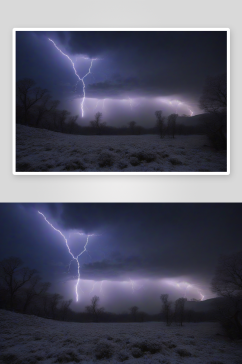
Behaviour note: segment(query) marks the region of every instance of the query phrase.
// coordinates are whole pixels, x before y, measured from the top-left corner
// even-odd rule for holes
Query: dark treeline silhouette
[[[61,110],[57,109],[60,102],[57,100],[52,100],[52,97],[47,89],[43,89],[36,86],[35,81],[29,78],[25,78],[16,82],[16,123],[39,128],[43,128],[64,133],[71,133],[75,132],[77,116],[72,116],[70,112],[66,110]]]
[[[127,309],[127,312],[117,313],[107,312],[104,308],[99,306],[100,298],[97,296],[92,297],[90,305],[87,305],[84,312],[77,312],[72,310],[71,306],[72,300],[63,300],[63,297],[57,293],[49,293],[50,282],[43,282],[37,271],[28,267],[24,266],[22,260],[16,257],[11,257],[0,261],[0,308],[25,314],[30,314],[45,318],[73,322],[140,322],[159,321],[166,322],[167,326],[174,324],[182,326],[186,322],[209,322],[219,321],[227,334],[232,339],[242,339],[242,274],[242,251],[235,254],[221,256],[212,282],[212,290],[217,294],[218,298],[213,301],[214,305],[209,310],[199,311],[187,308],[189,302],[186,298],[182,297],[173,302],[169,298],[169,294],[163,294],[160,296],[161,302],[161,309],[159,313],[153,314],[149,314],[141,310],[135,305]],[[190,301],[198,301],[194,299]]]
[[[227,76],[225,73],[214,77],[207,77],[203,90],[202,96],[200,98],[200,108],[206,112],[206,116],[204,120],[204,124],[206,133],[213,146],[217,149],[227,149]]]
[[[47,318],[57,319],[56,318],[65,320],[72,300],[64,301],[62,296],[57,293],[52,294],[48,292],[51,285],[49,282],[43,282],[37,271],[28,267],[24,266],[22,260],[16,257],[10,257],[1,261],[0,262],[0,308],[3,309],[14,311],[26,314],[32,314]]]
[[[161,295],[163,305],[160,313],[154,314],[149,314],[140,310],[138,306],[133,306],[125,312],[119,313],[106,312],[104,308],[99,306],[100,297],[95,296],[91,299],[91,303],[86,307],[84,312],[76,312],[71,309],[72,300],[63,300],[63,297],[57,293],[49,293],[48,291],[51,285],[49,282],[43,282],[37,271],[28,267],[24,266],[22,260],[16,257],[11,257],[0,261],[0,309],[4,309],[26,314],[30,314],[45,318],[73,322],[137,322],[160,321],[166,321],[167,323],[176,322],[182,325],[185,321],[189,322],[214,321],[216,316],[213,311],[209,312],[196,312],[192,310],[186,310],[184,307],[186,299],[180,298],[175,303],[175,308],[173,313],[171,303],[168,299],[168,295]],[[169,313],[166,308],[167,304],[169,307]]]
[[[25,78],[16,82],[16,123],[29,126],[68,134],[87,135],[132,135],[159,134],[162,138],[166,135],[174,138],[175,135],[184,135],[205,134],[205,128],[201,119],[201,125],[188,126],[181,123],[177,123],[177,114],[170,114],[167,119],[162,116],[162,110],[155,111],[154,127],[146,128],[138,125],[136,121],[130,121],[125,125],[120,127],[108,126],[105,122],[101,122],[103,114],[100,112],[95,113],[94,120],[91,120],[88,126],[82,126],[77,123],[78,115],[73,116],[69,111],[58,109],[59,104],[59,100],[53,100],[48,90],[36,86],[35,81],[29,78]]]
[[[218,314],[219,321],[220,321],[228,336],[232,339],[242,339],[242,251],[228,255],[221,255],[216,268],[215,275],[211,283],[212,291],[222,298],[217,301],[215,307]]]

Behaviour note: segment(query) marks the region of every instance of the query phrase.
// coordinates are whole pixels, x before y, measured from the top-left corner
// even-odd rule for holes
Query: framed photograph
[[[13,29],[13,171],[14,175],[25,174],[71,174],[75,175],[94,174],[130,174],[179,175],[183,174],[202,175],[229,175],[230,168],[230,29],[105,29]]]
[[[241,363],[242,316],[242,253],[241,248],[242,228],[241,224],[242,204],[216,203],[64,203],[17,203],[13,204],[0,204],[0,240],[7,243],[0,245],[0,285],[1,363],[139,363]]]

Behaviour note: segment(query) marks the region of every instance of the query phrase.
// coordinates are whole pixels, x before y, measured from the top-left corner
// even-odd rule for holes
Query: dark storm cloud
[[[13,255],[21,258],[26,266],[37,269],[43,280],[53,282],[53,289],[69,298],[75,296],[75,287],[77,280],[77,265],[69,253],[63,236],[49,225],[38,211],[42,212],[55,229],[59,229],[68,240],[72,252],[77,255],[83,250],[87,240],[87,236],[72,234],[78,231],[90,234],[86,252],[79,257],[81,274],[80,292],[92,292],[93,283],[97,282],[95,294],[99,294],[101,282],[110,300],[119,297],[120,302],[130,295],[130,302],[133,298],[132,287],[136,289],[143,285],[143,290],[136,291],[146,297],[150,288],[159,303],[157,294],[163,287],[163,291],[183,296],[187,282],[195,285],[190,294],[199,298],[199,291],[211,298],[209,286],[219,255],[241,251],[242,225],[241,227],[242,204],[169,204],[165,203],[149,204],[116,204],[90,204],[83,204],[0,204],[0,250],[1,260]],[[181,287],[177,288],[178,282],[184,282]]]
[[[176,221],[179,217],[182,206],[177,204],[177,209],[169,208],[169,205],[162,207],[157,204],[119,204],[115,203],[105,204],[102,203],[98,204],[93,203],[71,204],[67,203],[60,205],[62,226],[66,229],[82,229],[87,233],[95,233],[105,231],[113,226],[123,226],[124,229],[130,225],[135,224],[143,224],[154,227],[162,221],[163,224],[169,225]],[[147,218],[148,216],[152,216],[152,218]]]
[[[4,226],[1,231],[11,231],[12,227],[18,235],[14,241],[16,254],[23,251],[25,257],[37,256],[41,257],[43,252],[50,252],[38,262],[41,266],[48,260],[51,267],[56,261],[67,266],[70,257],[66,249],[65,243],[62,237],[51,229],[37,212],[39,210],[44,213],[49,221],[68,236],[68,232],[74,230],[96,235],[89,238],[88,250],[91,257],[83,257],[82,264],[83,273],[86,277],[99,279],[106,278],[121,279],[126,273],[132,277],[172,277],[180,275],[196,275],[200,277],[206,277],[212,274],[219,254],[236,251],[240,249],[242,231],[241,224],[241,218],[242,204],[91,204],[24,204],[16,209],[15,205],[1,207],[1,222]],[[2,240],[8,242],[12,235],[6,232]],[[85,237],[80,242],[84,247]],[[11,224],[11,217],[17,222]],[[28,250],[24,249],[28,245]]]
[[[92,253],[105,251],[105,258],[99,256],[83,266],[83,271],[86,276],[106,277],[107,275],[114,278],[123,276],[126,266],[127,272],[131,272],[135,275],[160,277],[193,274],[200,276],[205,276],[212,273],[218,256],[221,252],[234,251],[239,249],[241,230],[240,224],[241,214],[241,205],[206,204],[80,204],[62,204],[59,209],[57,221],[62,229],[74,229],[83,231],[88,234],[98,234],[92,246]],[[46,210],[51,220],[51,211]]]
[[[105,93],[105,97],[118,95],[121,93],[125,91],[137,91],[141,86],[140,81],[137,79],[139,78],[131,77],[124,78],[120,77],[118,79],[115,76],[113,79],[102,82],[93,83],[89,85],[89,89],[92,93],[93,94],[101,94]]]
[[[140,270],[141,264],[141,259],[137,256],[131,256],[125,258],[121,256],[119,260],[113,259],[114,260],[106,259],[99,261],[84,264],[82,268],[82,275],[89,278],[89,279],[93,277],[96,278],[101,275],[102,279],[120,279],[127,278],[127,276],[133,273],[137,275],[137,273],[141,273]]]
[[[87,32],[68,32],[69,39],[66,45],[73,54],[85,54],[91,57],[103,57],[103,62],[109,57],[114,60],[119,70],[130,77],[138,78],[142,86],[139,88],[145,92],[151,89],[155,95],[158,91],[164,95],[171,93],[201,92],[201,87],[207,75],[211,75],[226,72],[226,32],[196,31],[136,31],[132,32],[122,31],[99,31]],[[129,85],[127,81],[125,89],[129,90]],[[125,88],[121,87],[120,93]]]
[[[218,31],[98,31],[42,32],[33,32],[34,38],[30,36],[32,32],[19,32],[17,39],[17,74],[19,78],[26,77],[28,72],[33,78],[34,72],[39,78],[41,71],[48,84],[48,78],[52,79],[52,83],[56,82],[55,77],[59,74],[58,82],[67,82],[68,76],[73,77],[72,67],[61,69],[58,74],[59,63],[64,62],[63,55],[60,59],[57,51],[50,57],[57,57],[52,60],[48,55],[50,51],[47,38],[51,37],[61,49],[72,57],[79,55],[84,55],[91,58],[98,57],[98,62],[94,63],[93,70],[96,80],[89,78],[87,83],[88,97],[99,95],[103,97],[110,96],[122,95],[126,92],[135,91],[137,95],[146,95],[161,96],[178,94],[192,97],[194,101],[201,93],[204,82],[207,76],[226,72],[226,60],[227,56],[226,39],[226,32]],[[115,80],[114,73],[119,73],[121,79]],[[53,70],[53,64],[57,65],[57,69]],[[35,39],[41,39],[40,45]]]

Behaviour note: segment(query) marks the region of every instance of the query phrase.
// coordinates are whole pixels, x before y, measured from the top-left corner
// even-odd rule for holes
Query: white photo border
[[[13,28],[12,33],[12,118],[13,122],[12,131],[12,171],[13,175],[76,175],[80,176],[85,175],[127,175],[200,175],[230,175],[230,29],[228,28]],[[226,31],[227,33],[227,171],[225,172],[16,172],[16,32],[18,31],[90,31]]]

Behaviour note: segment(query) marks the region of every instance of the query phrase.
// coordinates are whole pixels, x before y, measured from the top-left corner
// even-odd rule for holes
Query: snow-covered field
[[[157,135],[104,136],[94,136],[72,135],[64,134],[41,129],[32,128],[21,125],[16,125],[16,172],[149,172],[226,172],[226,151],[216,151],[209,147],[206,136],[193,135],[191,136],[177,136],[173,139],[169,137],[162,139]]]
[[[165,323],[156,322],[145,323],[69,323],[56,321],[0,310],[0,363],[22,364],[49,363],[95,363],[100,361],[104,363],[139,363],[154,364],[158,363],[169,364],[177,363],[202,364],[242,364],[242,342],[234,342],[221,335],[215,335],[221,331],[218,323],[186,323],[181,327],[174,325],[166,328]]]

